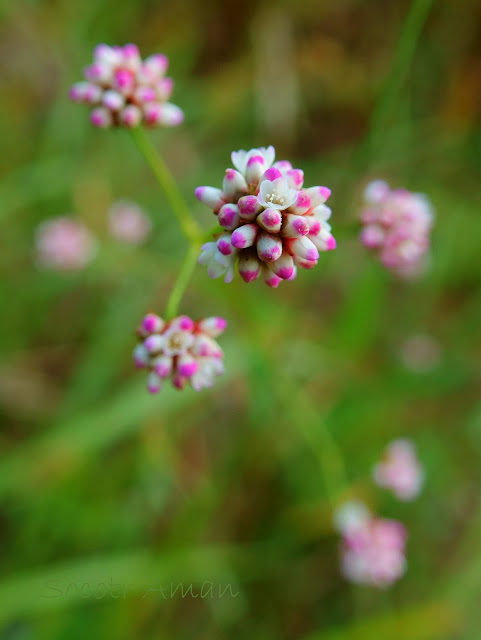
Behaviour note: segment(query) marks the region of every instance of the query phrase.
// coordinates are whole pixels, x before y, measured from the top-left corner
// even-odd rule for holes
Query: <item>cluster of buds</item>
[[[108,222],[110,234],[116,239],[129,244],[136,245],[140,244],[147,238],[152,226],[150,219],[147,217],[138,204],[127,200],[121,200],[112,204],[108,212]]]
[[[363,503],[350,502],[343,505],[335,514],[335,524],[342,536],[341,553],[341,570],[346,579],[356,583],[379,587],[389,587],[403,575],[406,569],[405,546],[407,535],[405,527],[398,521],[381,518],[373,515]]]
[[[94,257],[96,249],[96,240],[84,224],[76,219],[65,216],[46,220],[39,225],[36,230],[35,243],[37,264],[41,267],[61,271],[73,271],[83,269]]]
[[[137,46],[133,44],[111,47],[101,43],[94,49],[94,62],[84,70],[85,81],[74,84],[70,91],[70,98],[74,101],[92,106],[91,121],[96,127],[105,128],[114,126],[135,127],[142,122],[148,126],[176,126],[182,122],[184,117],[182,110],[174,104],[167,102],[173,92],[173,79],[165,76],[168,65],[168,58],[162,54],[155,54],[142,61]]]
[[[217,236],[214,241],[203,244],[199,263],[207,265],[209,275],[214,278],[224,275],[225,283],[232,280],[236,263],[241,277],[248,283],[261,276],[270,287],[277,287],[282,280],[291,280],[296,277],[297,267],[312,268],[317,264],[320,251],[333,250],[337,246],[328,221],[332,212],[325,204],[330,194],[330,189],[320,186],[303,189],[304,174],[302,170],[293,168],[289,161],[275,161],[275,149],[271,146],[247,151],[242,150],[232,153],[231,157],[234,167],[226,170],[222,189],[204,186],[196,189],[196,197],[214,211],[220,225],[225,231]]]
[[[414,277],[422,272],[430,245],[430,233],[433,223],[433,210],[426,196],[401,189],[391,190],[387,183],[377,180],[368,185],[365,191],[365,206],[360,217],[363,227],[360,238],[364,246],[376,253],[384,266],[402,277]]]
[[[389,444],[383,458],[375,467],[373,473],[375,482],[381,487],[390,488],[398,498],[404,501],[412,500],[418,496],[421,490],[424,479],[424,474],[420,463],[416,455],[416,451],[413,443],[406,439],[398,439]]]
[[[157,393],[161,390],[164,379],[170,378],[175,388],[182,389],[188,384],[196,391],[213,386],[216,377],[224,372],[222,350],[214,339],[225,330],[227,323],[222,317],[211,317],[195,322],[188,316],[183,315],[166,322],[156,314],[149,313],[143,319],[137,331],[139,341],[133,352],[134,361],[137,367],[148,370],[147,390],[152,393]]]

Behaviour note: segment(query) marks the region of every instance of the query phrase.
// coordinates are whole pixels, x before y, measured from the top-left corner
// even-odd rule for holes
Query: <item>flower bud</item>
[[[285,214],[282,228],[280,234],[282,236],[285,238],[295,238],[307,235],[309,232],[309,225],[307,219],[303,216],[299,216],[292,214]]]
[[[240,217],[245,221],[254,221],[258,214],[262,209],[262,206],[260,205],[256,196],[251,195],[247,195],[240,198],[237,204],[239,211]]]
[[[254,245],[258,233],[259,227],[255,224],[245,224],[237,229],[232,233],[231,242],[233,246],[239,249],[244,249]]]
[[[319,253],[318,250],[311,240],[305,236],[299,238],[289,239],[286,241],[289,252],[303,260],[312,261],[317,261],[319,257]]]
[[[247,193],[248,189],[246,181],[243,175],[239,172],[233,169],[227,169],[225,175],[223,182],[223,191],[227,199],[231,200],[236,197],[239,198],[242,194]]]
[[[99,128],[108,128],[112,126],[113,120],[111,112],[107,109],[103,107],[98,107],[93,109],[90,115],[90,119],[93,125]]]
[[[239,212],[237,205],[233,204],[226,204],[221,207],[218,214],[218,218],[219,224],[223,227],[228,230],[232,230],[236,229],[239,225],[240,221],[240,217]]]
[[[245,282],[249,283],[256,279],[259,275],[261,268],[261,263],[257,256],[254,252],[250,251],[244,251],[240,254],[238,267],[239,273]]]
[[[203,186],[195,188],[195,195],[197,199],[207,206],[215,212],[216,212],[225,204],[224,195],[222,191],[213,187]]]
[[[265,209],[257,216],[256,220],[258,225],[268,232],[273,233],[277,233],[281,230],[282,220],[282,215],[278,210],[274,209]]]
[[[258,234],[256,247],[259,258],[264,262],[274,262],[281,256],[283,245],[281,239],[268,233],[262,232]]]

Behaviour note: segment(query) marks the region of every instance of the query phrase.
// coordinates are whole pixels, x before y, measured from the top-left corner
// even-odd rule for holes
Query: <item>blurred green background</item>
[[[0,636],[1,640],[107,638],[379,640],[479,639],[481,624],[481,500],[480,305],[481,5],[478,0],[246,2],[156,2],[152,0],[42,1],[3,0],[0,6],[1,274],[0,461]],[[213,225],[212,215],[194,199],[193,188],[206,183],[219,187],[232,150],[275,144],[278,154],[305,170],[307,185],[325,184],[332,188],[333,227],[339,249],[321,256],[319,267],[272,291],[261,282],[246,286],[238,276],[231,285],[209,280],[203,267],[197,269],[181,310],[195,317],[214,314],[226,316],[230,327],[220,341],[226,352],[227,373],[213,389],[199,394],[167,388],[156,398],[144,393],[145,378],[130,366],[135,326],[146,309],[162,311],[186,247],[165,200],[127,132],[93,130],[85,108],[70,103],[66,96],[99,41],[111,44],[137,43],[144,56],[159,51],[168,54],[176,87],[172,100],[186,111],[183,127],[150,133],[203,227]],[[365,252],[348,228],[358,214],[362,187],[373,176],[429,195],[437,211],[431,269],[420,281],[407,284],[394,280]],[[350,496],[362,497],[383,516],[401,519],[409,528],[408,573],[389,591],[350,586],[338,574],[338,538],[331,525],[332,504]],[[41,220],[68,212],[77,214],[102,241],[98,257],[86,271],[73,275],[37,271],[32,258],[34,230]],[[372,485],[370,471],[391,438],[412,437],[428,476],[425,488],[417,502],[403,505]],[[137,200],[154,220],[153,236],[144,249],[127,248],[108,239],[106,210],[119,197]],[[215,584],[210,597],[164,597],[158,586]],[[330,433],[347,466],[348,486],[340,486]],[[231,585],[233,594],[218,598],[218,585]]]

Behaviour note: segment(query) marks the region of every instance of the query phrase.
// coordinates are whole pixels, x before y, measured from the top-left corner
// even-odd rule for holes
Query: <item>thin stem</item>
[[[372,113],[368,134],[355,155],[355,169],[359,168],[359,164],[366,160],[372,155],[377,142],[383,133],[388,120],[398,99],[412,62],[421,33],[434,0],[413,0],[399,37],[390,72]]]
[[[193,239],[186,253],[186,254],[167,302],[165,314],[167,321],[177,315],[178,307],[186,289],[196,264],[199,248],[199,242]]]
[[[323,418],[315,411],[309,397],[302,391],[298,396],[297,409],[300,403],[303,409],[303,420],[299,421],[307,441],[318,461],[325,480],[326,491],[332,508],[337,508],[339,497],[348,487],[348,478],[341,449],[327,427]]]
[[[290,394],[281,394],[277,397],[286,415],[302,432],[305,440],[311,449],[318,462],[323,477],[328,500],[333,510],[338,506],[340,497],[346,490],[349,485],[346,469],[341,449],[327,427],[324,419],[313,405],[309,395],[303,390],[299,389],[293,398]],[[290,382],[286,380],[285,385],[280,385],[279,390],[288,386]]]
[[[131,134],[138,148],[151,168],[158,182],[165,194],[176,217],[177,217],[183,233],[191,241],[197,241],[201,233],[200,228],[191,213],[178,189],[174,179],[167,166],[146,134],[143,128],[139,126],[131,129]]]

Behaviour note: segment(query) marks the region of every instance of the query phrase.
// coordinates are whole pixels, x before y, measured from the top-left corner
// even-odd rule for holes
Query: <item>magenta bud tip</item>
[[[336,249],[337,245],[336,239],[332,236],[331,235],[327,242],[327,249],[328,251]]]
[[[282,174],[280,170],[274,167],[270,167],[264,174],[263,179],[266,180],[273,181],[277,179],[282,177]]]
[[[320,192],[324,199],[326,200],[330,197],[331,193],[331,191],[328,187],[322,186],[319,189]]]

